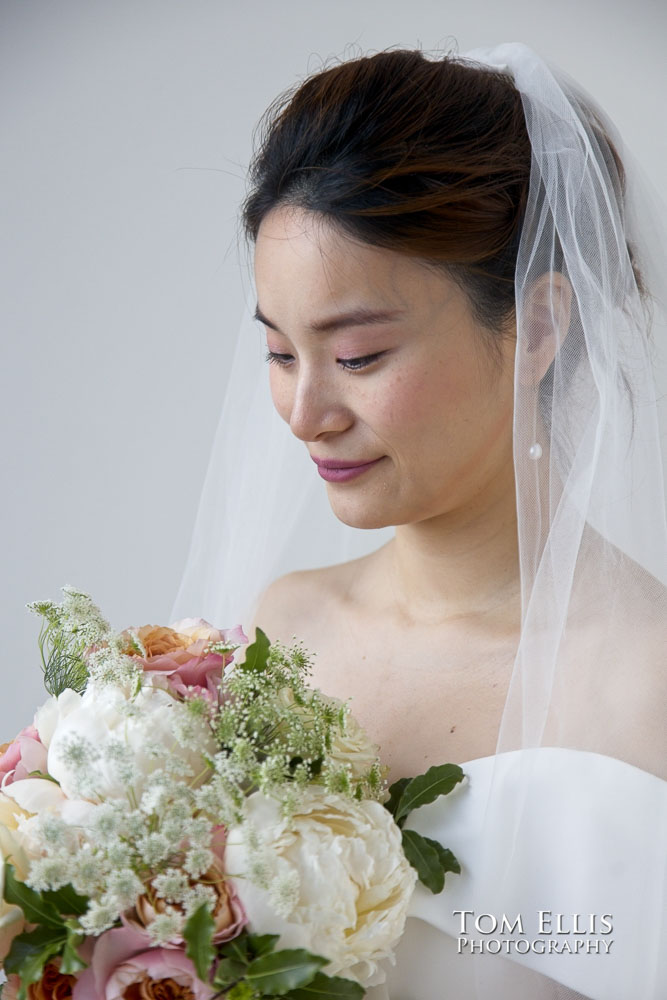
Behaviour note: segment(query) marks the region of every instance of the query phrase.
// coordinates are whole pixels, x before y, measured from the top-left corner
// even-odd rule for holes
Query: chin
[[[388,505],[376,502],[369,498],[366,502],[362,500],[346,503],[338,501],[329,495],[330,504],[333,512],[339,521],[351,527],[364,530],[376,529],[394,526],[398,523],[395,518],[395,512],[389,511]]]

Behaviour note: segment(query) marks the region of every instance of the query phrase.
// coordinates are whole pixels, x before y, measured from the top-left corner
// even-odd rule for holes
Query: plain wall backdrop
[[[0,316],[2,325],[2,683],[0,687],[0,744],[32,720],[33,709],[44,700],[37,642],[40,620],[25,609],[26,601],[60,598],[65,582],[90,592],[117,628],[153,622],[166,623],[183,568],[247,284],[238,236],[238,215],[255,124],[274,97],[332,59],[350,58],[393,46],[459,49],[522,40],[575,77],[605,108],[661,195],[667,199],[667,136],[663,109],[667,87],[667,4],[659,0],[326,0],[0,0],[1,220]]]

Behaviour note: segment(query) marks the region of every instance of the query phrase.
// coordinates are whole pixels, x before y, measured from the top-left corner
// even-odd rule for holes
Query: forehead
[[[313,305],[340,306],[361,300],[398,308],[409,308],[417,301],[441,301],[443,296],[453,294],[455,283],[420,260],[392,250],[371,246],[347,235],[321,215],[293,206],[278,206],[266,215],[259,228],[255,249],[254,268],[258,296],[263,311],[294,303],[294,296],[301,300],[309,299]]]

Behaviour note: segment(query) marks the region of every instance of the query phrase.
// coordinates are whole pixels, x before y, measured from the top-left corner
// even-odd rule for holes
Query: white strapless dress
[[[406,825],[452,849],[462,866],[462,875],[448,875],[443,893],[434,895],[418,882],[404,935],[396,949],[396,965],[387,965],[387,983],[368,990],[368,1000],[575,1000],[667,1000],[667,847],[653,832],[664,828],[667,817],[667,782],[624,762],[594,753],[553,747],[499,754],[462,764],[468,780],[447,796],[412,813]],[[464,919],[461,910],[474,911]]]

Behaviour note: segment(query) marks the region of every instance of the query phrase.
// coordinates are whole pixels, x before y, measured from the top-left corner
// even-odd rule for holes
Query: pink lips
[[[319,459],[314,456],[311,456],[318,466],[318,471],[321,477],[327,481],[338,482],[344,482],[356,477],[361,474],[381,460],[381,458],[365,463],[357,463],[348,461]]]

